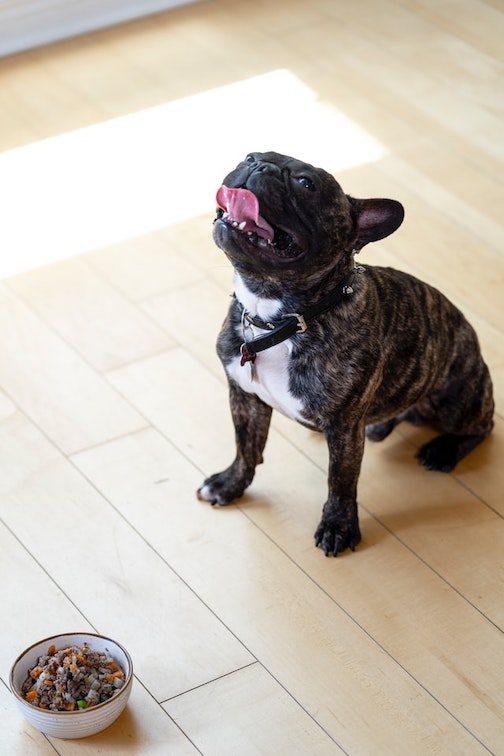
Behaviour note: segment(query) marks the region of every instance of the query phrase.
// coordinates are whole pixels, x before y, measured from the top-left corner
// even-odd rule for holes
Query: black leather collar
[[[248,323],[265,330],[270,331],[251,340],[245,340],[241,346],[241,363],[242,367],[246,362],[254,362],[258,353],[274,346],[295,335],[306,331],[310,321],[334,307],[345,297],[353,293],[352,285],[356,273],[360,273],[365,270],[362,266],[356,266],[353,271],[315,305],[305,310],[303,314],[297,313],[285,313],[278,320],[264,321],[249,314],[238,301],[238,303],[242,310],[242,318],[244,325]]]

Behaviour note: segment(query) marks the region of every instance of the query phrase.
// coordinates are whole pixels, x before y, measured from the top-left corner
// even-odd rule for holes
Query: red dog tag
[[[241,356],[240,365],[243,366],[248,362],[254,363],[256,359],[257,354],[251,354],[249,353],[245,343],[241,344]]]

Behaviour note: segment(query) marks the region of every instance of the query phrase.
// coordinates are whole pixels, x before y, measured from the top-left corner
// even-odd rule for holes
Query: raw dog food
[[[124,672],[114,661],[108,653],[94,651],[85,643],[81,646],[73,646],[56,652],[55,645],[48,647],[48,653],[39,657],[36,666],[29,670],[21,689],[21,695],[31,704],[37,707],[51,710],[64,711],[84,710],[89,707],[94,706],[111,698],[123,685],[125,681]]]

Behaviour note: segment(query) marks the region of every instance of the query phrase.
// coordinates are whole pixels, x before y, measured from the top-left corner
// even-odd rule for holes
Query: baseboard
[[[197,0],[0,0],[0,58],[8,55],[133,19],[163,11],[173,7],[195,2]]]

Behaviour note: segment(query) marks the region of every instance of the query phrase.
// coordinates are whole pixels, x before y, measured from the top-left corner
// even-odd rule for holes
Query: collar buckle
[[[305,319],[302,314],[296,313],[284,313],[282,319],[289,317],[293,317],[297,319],[298,323],[298,330],[295,332],[298,334],[303,333],[309,328]]]

